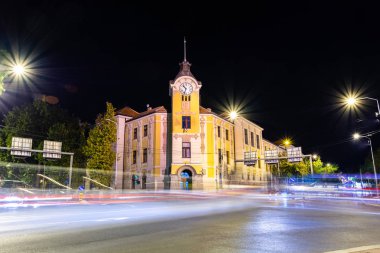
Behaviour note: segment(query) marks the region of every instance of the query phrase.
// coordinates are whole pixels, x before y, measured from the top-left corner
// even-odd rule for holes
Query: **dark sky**
[[[275,141],[289,135],[297,146],[302,146],[304,153],[318,152],[325,162],[338,163],[343,170],[356,170],[370,152],[364,141],[356,143],[349,140],[355,129],[364,132],[380,128],[374,117],[375,101],[368,101],[360,114],[345,112],[339,105],[339,96],[346,90],[360,91],[361,95],[380,99],[380,17],[377,6],[364,5],[359,1],[334,5],[303,1],[298,3],[263,1],[254,2],[251,6],[229,2],[225,4],[196,4],[190,1],[178,1],[170,5],[159,1],[137,5],[110,1],[45,1],[35,2],[10,1],[2,4],[0,19],[0,48],[20,53],[21,57],[30,56],[36,75],[23,86],[11,83],[1,99],[1,109],[4,114],[13,106],[29,101],[39,93],[58,97],[62,106],[84,120],[93,122],[97,114],[104,111],[106,101],[112,102],[118,108],[128,105],[139,111],[145,110],[146,105],[171,107],[168,92],[169,80],[173,79],[179,70],[178,64],[183,58],[183,37],[187,36],[188,60],[193,64],[192,72],[203,84],[201,92],[203,106],[222,112],[230,103],[239,104],[244,115],[264,128],[264,138]],[[380,140],[374,135],[374,147],[379,147]]]

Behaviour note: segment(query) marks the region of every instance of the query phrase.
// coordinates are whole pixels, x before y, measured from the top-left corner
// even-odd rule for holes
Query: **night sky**
[[[190,1],[178,1],[170,5],[159,1],[137,5],[108,1],[97,3],[93,1],[47,1],[33,2],[10,1],[2,3],[0,19],[0,49],[16,52],[30,60],[35,76],[22,85],[9,82],[6,93],[0,98],[3,115],[15,105],[20,105],[42,95],[58,97],[60,105],[85,121],[92,123],[97,114],[104,111],[106,101],[112,102],[115,107],[120,108],[127,105],[139,111],[145,110],[147,104],[154,107],[163,105],[170,110],[169,83],[176,75],[183,57],[183,37],[187,39],[187,58],[192,64],[192,73],[203,85],[201,92],[201,105],[223,113],[231,104],[240,105],[241,114],[264,128],[264,138],[275,141],[287,136],[293,139],[295,146],[302,146],[304,154],[317,152],[325,162],[337,163],[343,171],[357,170],[369,153],[369,148],[364,141],[354,142],[350,139],[353,132],[358,129],[363,133],[379,128],[379,123],[375,120],[376,102],[366,101],[360,113],[345,111],[340,98],[345,91],[353,90],[364,96],[380,99],[380,17],[377,6],[351,4],[347,2],[341,5],[322,4],[303,1],[297,4],[257,1],[250,6],[242,4],[196,4]],[[380,139],[374,135],[374,147],[380,147]]]

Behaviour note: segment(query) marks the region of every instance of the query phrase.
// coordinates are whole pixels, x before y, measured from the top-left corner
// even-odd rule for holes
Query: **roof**
[[[270,144],[278,147],[278,145],[273,142],[270,141],[264,138],[262,140]]]
[[[128,106],[126,106],[121,109],[117,110],[115,114],[117,115],[121,115],[131,117],[133,118],[138,116],[139,113]]]
[[[191,72],[190,70],[191,64],[192,63],[190,63],[186,60],[185,60],[181,63],[180,64],[180,70],[179,72],[175,78],[175,80],[182,76],[189,76],[194,78],[195,80],[195,78]]]
[[[121,115],[131,117],[131,119],[127,121],[131,121],[135,119],[139,118],[155,113],[167,113],[167,111],[164,106],[161,106],[154,108],[149,107],[148,110],[142,112],[138,112],[127,106],[117,111],[116,110],[116,115]]]
[[[205,108],[201,106],[199,108],[199,113],[202,114],[212,114],[217,115],[209,108]]]

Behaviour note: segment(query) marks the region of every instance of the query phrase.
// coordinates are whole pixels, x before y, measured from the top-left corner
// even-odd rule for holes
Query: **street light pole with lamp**
[[[378,188],[377,175],[375,163],[373,152],[372,143],[371,138],[369,138],[373,135],[371,134],[360,135],[359,133],[354,133],[353,135],[353,139],[356,140],[360,139],[361,138],[365,138],[367,139],[370,146],[372,160],[374,173],[375,185],[377,193],[378,195]]]
[[[236,148],[235,137],[236,139],[235,130],[235,119],[239,116],[237,112],[238,111],[232,110],[229,113],[229,118],[233,125],[232,137],[234,142],[233,149],[233,154],[234,166],[234,170],[235,172],[237,168],[236,161]],[[232,180],[232,178],[228,179],[231,180]],[[228,174],[228,170],[227,168],[227,172]]]
[[[118,122],[108,118],[104,119],[115,124],[116,128],[116,136],[115,151],[116,155],[115,164],[114,184],[114,189],[117,189],[118,170],[118,145],[119,133],[118,128],[119,130]]]
[[[346,102],[349,106],[353,106],[357,104],[358,100],[371,100],[376,101],[377,105],[377,110],[378,110],[375,114],[377,118],[380,114],[380,108],[379,104],[378,99],[373,98],[369,97],[361,97],[357,98],[353,97],[349,97]]]

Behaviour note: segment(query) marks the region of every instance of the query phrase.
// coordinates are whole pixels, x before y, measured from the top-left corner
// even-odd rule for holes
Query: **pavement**
[[[358,247],[347,249],[340,250],[334,251],[324,252],[327,253],[380,253],[380,244],[378,245],[374,245]]]

